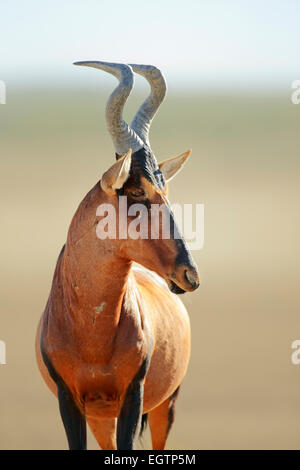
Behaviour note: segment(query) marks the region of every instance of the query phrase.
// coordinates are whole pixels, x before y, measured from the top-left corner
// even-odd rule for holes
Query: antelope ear
[[[190,155],[192,151],[193,150],[189,150],[184,153],[178,156],[170,158],[161,162],[158,164],[159,168],[163,174],[167,184],[181,169]]]
[[[102,189],[106,192],[110,194],[114,194],[116,190],[122,188],[122,187],[128,178],[131,164],[131,160],[132,148],[127,153],[118,159],[103,175],[100,182]]]

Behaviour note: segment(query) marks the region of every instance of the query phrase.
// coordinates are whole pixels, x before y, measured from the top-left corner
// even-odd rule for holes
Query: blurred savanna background
[[[170,90],[152,125],[150,139],[157,159],[161,160],[192,148],[193,153],[185,168],[170,184],[170,201],[205,205],[205,244],[202,250],[193,252],[199,268],[202,284],[196,292],[182,296],[190,314],[192,329],[192,353],[190,365],[178,403],[176,421],[168,441],[168,449],[300,449],[300,367],[291,363],[291,343],[300,337],[299,251],[299,137],[300,105],[291,104],[291,83],[299,77],[299,3],[274,1],[208,2],[152,2],[148,5],[136,1],[122,2],[71,1],[50,3],[14,0],[1,7],[2,26],[0,34],[0,79],[5,81],[7,90],[6,105],[0,105],[1,204],[0,337],[7,346],[7,365],[0,365],[0,449],[65,449],[67,445],[56,401],[41,379],[35,362],[34,343],[36,327],[47,300],[57,256],[65,241],[69,223],[80,201],[114,160],[114,151],[105,124],[104,113],[106,101],[116,82],[114,78],[98,70],[74,68],[72,61],[90,59],[122,62],[151,63],[163,68]],[[126,107],[125,118],[129,121],[149,91],[147,83],[137,76],[136,85]],[[98,448],[94,438],[89,434],[89,449]],[[147,434],[143,445],[149,448],[150,440]]]

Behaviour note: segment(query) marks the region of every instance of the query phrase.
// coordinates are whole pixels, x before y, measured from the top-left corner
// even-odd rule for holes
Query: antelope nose
[[[190,289],[193,290],[197,289],[199,287],[200,283],[198,274],[196,270],[192,269],[185,269],[184,274],[185,281],[189,286]]]

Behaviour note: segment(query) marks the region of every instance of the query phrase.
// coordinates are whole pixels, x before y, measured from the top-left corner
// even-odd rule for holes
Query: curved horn
[[[139,74],[145,77],[149,83],[151,88],[151,93],[141,106],[135,116],[131,124],[131,127],[146,144],[150,146],[149,141],[149,131],[152,120],[164,98],[166,94],[167,88],[165,79],[161,71],[156,67],[149,65],[144,65],[130,64],[130,65],[134,72]]]
[[[95,61],[82,61],[76,62],[73,65],[88,66],[100,69],[112,74],[119,80],[119,84],[110,96],[107,103],[106,110],[106,121],[108,130],[112,138],[116,153],[119,155],[123,155],[131,148],[133,153],[142,148],[144,144],[140,138],[127,124],[122,118],[122,114],[125,103],[133,87],[134,77],[131,67],[127,65],[123,64]]]

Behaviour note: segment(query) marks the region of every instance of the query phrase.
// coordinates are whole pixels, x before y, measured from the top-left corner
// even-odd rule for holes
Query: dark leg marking
[[[146,413],[142,415],[141,426],[139,435],[140,439],[143,435],[143,434],[147,427],[148,423],[148,413]]]
[[[60,384],[58,387],[58,393],[59,407],[62,419],[65,429],[69,445],[69,450],[86,450],[87,446],[86,431],[86,422],[85,418],[77,406],[71,393],[66,384]]]
[[[178,396],[178,395],[180,389],[180,385],[170,397],[169,399],[170,401],[170,405],[168,413],[168,425],[166,433],[168,437],[168,435],[172,426],[174,422],[175,416],[175,403]]]
[[[135,440],[138,434],[141,423],[143,406],[143,397],[144,389],[143,382],[150,363],[149,356],[143,362],[140,368],[127,389],[122,407],[117,424],[117,450],[132,450],[134,445]]]
[[[60,413],[64,426],[67,437],[70,450],[86,450],[87,446],[86,429],[86,421],[84,416],[79,409],[70,390],[63,380],[55,370],[44,350],[41,342],[41,350],[43,359],[51,377],[57,385],[57,389]]]

